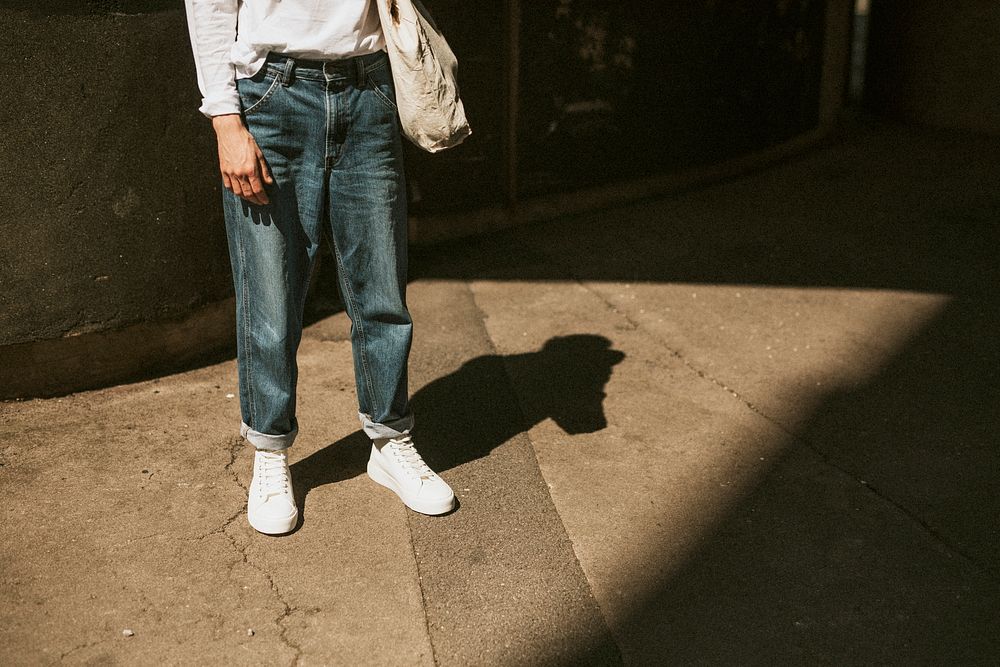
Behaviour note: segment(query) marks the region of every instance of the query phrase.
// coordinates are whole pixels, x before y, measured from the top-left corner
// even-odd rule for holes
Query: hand
[[[228,114],[213,117],[212,122],[217,135],[220,168],[224,185],[228,190],[254,204],[265,205],[269,203],[269,198],[264,188],[265,184],[270,185],[274,182],[262,152],[253,137],[244,125],[240,114]]]

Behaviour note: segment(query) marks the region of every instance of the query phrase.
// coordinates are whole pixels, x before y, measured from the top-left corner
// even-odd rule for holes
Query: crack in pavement
[[[303,654],[302,648],[288,637],[288,628],[285,621],[298,610],[286,600],[270,573],[263,567],[251,559],[247,552],[250,542],[242,544],[228,530],[241,515],[245,514],[247,506],[245,499],[239,510],[226,519],[220,527],[196,539],[203,539],[211,535],[220,534],[224,535],[238,556],[230,565],[227,574],[231,578],[233,568],[241,562],[259,572],[266,581],[275,598],[282,606],[281,612],[270,621],[279,629],[278,639],[294,653],[290,665],[297,665]],[[241,481],[233,468],[239,452],[242,448],[245,441],[242,437],[232,437],[229,448],[230,460],[223,468],[243,491],[245,497],[249,490]]]
[[[776,427],[794,442],[798,443],[820,458],[821,462],[867,490],[881,501],[887,504],[916,524],[936,542],[943,546],[950,552],[960,557],[981,571],[996,574],[992,569],[978,562],[973,556],[954,544],[926,521],[905,506],[870,483],[860,478],[820,448],[812,441],[765,412],[761,408],[724,382],[692,364],[677,350],[658,337],[642,328],[631,317],[619,310],[599,293],[588,286],[581,283],[583,287],[599,298],[611,310],[624,318],[644,335],[664,349],[687,368],[703,379],[726,391],[743,404],[747,408]]]
[[[173,537],[167,532],[160,531],[155,533],[149,534],[127,539],[123,541],[113,543],[104,548],[107,552],[123,546],[130,546],[138,542],[156,538]],[[182,537],[178,539],[190,539]]]
[[[239,451],[242,447],[244,441],[239,437],[232,437],[228,449],[230,460],[224,467],[225,472],[229,474],[235,484],[244,492],[244,497],[249,492],[248,488],[242,483],[233,468]],[[236,511],[224,520],[220,526],[206,533],[197,536],[193,538],[185,538],[191,541],[200,541],[213,535],[226,534],[226,530],[240,515],[245,514],[247,507],[247,501],[244,499]]]
[[[431,650],[431,658],[434,665],[439,664],[431,631],[430,622],[427,611],[428,607],[421,574],[420,563],[414,542],[411,521],[408,510],[405,515],[406,517],[407,530],[410,537],[408,541],[411,548],[411,551],[417,576],[417,585],[419,589],[421,597],[421,609],[423,614],[425,633],[427,638],[427,642]]]
[[[244,548],[239,547],[233,537],[226,533],[226,529],[247,509],[245,501],[236,512],[226,519],[220,527],[201,535],[192,538],[188,537],[173,537],[182,541],[200,541],[210,536],[218,534],[224,534],[238,554],[242,555],[242,561],[262,572],[269,581],[272,589],[277,593],[276,589],[268,574],[254,564],[248,562]],[[232,468],[235,462],[238,450],[243,446],[240,438],[232,438],[229,447],[230,460],[224,468],[238,485],[245,491],[247,490],[239,480]],[[110,639],[102,639],[77,645],[61,653],[58,660],[63,661],[71,654],[100,644],[110,642]],[[107,549],[113,549],[119,546],[133,544],[140,541],[161,537],[171,537],[161,531],[110,545]],[[140,602],[144,605],[143,612],[154,606],[147,596],[139,591]],[[236,558],[227,569],[227,578],[231,578],[232,570],[240,560]],[[278,599],[284,604],[286,614],[290,608],[279,595]],[[292,650],[299,650],[288,641],[284,641]],[[279,625],[282,636],[285,629]]]
[[[639,332],[664,350],[697,376],[723,390],[741,402],[745,407],[777,428],[791,439],[819,457],[822,463],[863,487],[879,499],[917,525],[934,541],[951,553],[961,558],[981,572],[992,575],[995,580],[998,573],[995,569],[981,563],[972,555],[953,543],[925,520],[901,503],[861,478],[839,463],[829,454],[820,449],[817,445],[766,412],[731,386],[690,362],[683,354],[656,335],[642,327],[639,322],[620,309],[599,291],[586,283],[556,258],[542,253],[545,260],[561,269],[565,277],[595,296],[609,311],[622,318],[632,330]],[[529,252],[538,252],[523,242],[522,247]]]
[[[65,661],[67,657],[76,652],[112,641],[108,639],[103,639],[101,640],[93,641],[78,645],[68,650],[61,653],[58,659],[60,662]]]

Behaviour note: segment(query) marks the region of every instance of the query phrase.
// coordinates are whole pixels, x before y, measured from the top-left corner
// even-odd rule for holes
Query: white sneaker
[[[372,480],[388,488],[397,494],[406,506],[417,512],[430,515],[445,514],[454,508],[455,500],[453,491],[449,485],[428,467],[414,447],[411,436],[407,434],[388,440],[381,450],[373,443],[370,459],[367,466],[367,473]]]
[[[257,531],[267,534],[280,534],[290,532],[296,524],[298,513],[295,503],[286,453],[281,451],[256,450],[254,462],[254,472],[249,491],[247,516],[250,524]]]

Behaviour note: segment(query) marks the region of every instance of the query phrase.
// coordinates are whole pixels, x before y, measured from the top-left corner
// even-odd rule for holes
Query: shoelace
[[[279,495],[288,490],[289,479],[286,461],[286,455],[275,452],[260,452],[259,456],[260,464],[258,469],[259,479],[259,491],[261,496]]]
[[[401,462],[404,470],[410,477],[418,477],[422,479],[432,479],[436,473],[425,463],[413,444],[411,436],[407,434],[397,438],[390,438],[388,445],[396,456],[397,460]]]

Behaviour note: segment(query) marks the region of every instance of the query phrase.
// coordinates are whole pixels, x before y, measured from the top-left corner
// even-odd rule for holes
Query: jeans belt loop
[[[283,70],[281,74],[281,84],[287,88],[293,82],[293,73],[295,65],[295,60],[290,57],[286,57]]]
[[[355,63],[356,81],[356,87],[360,89],[365,88],[366,73],[366,69],[363,57],[357,55],[354,59]]]

